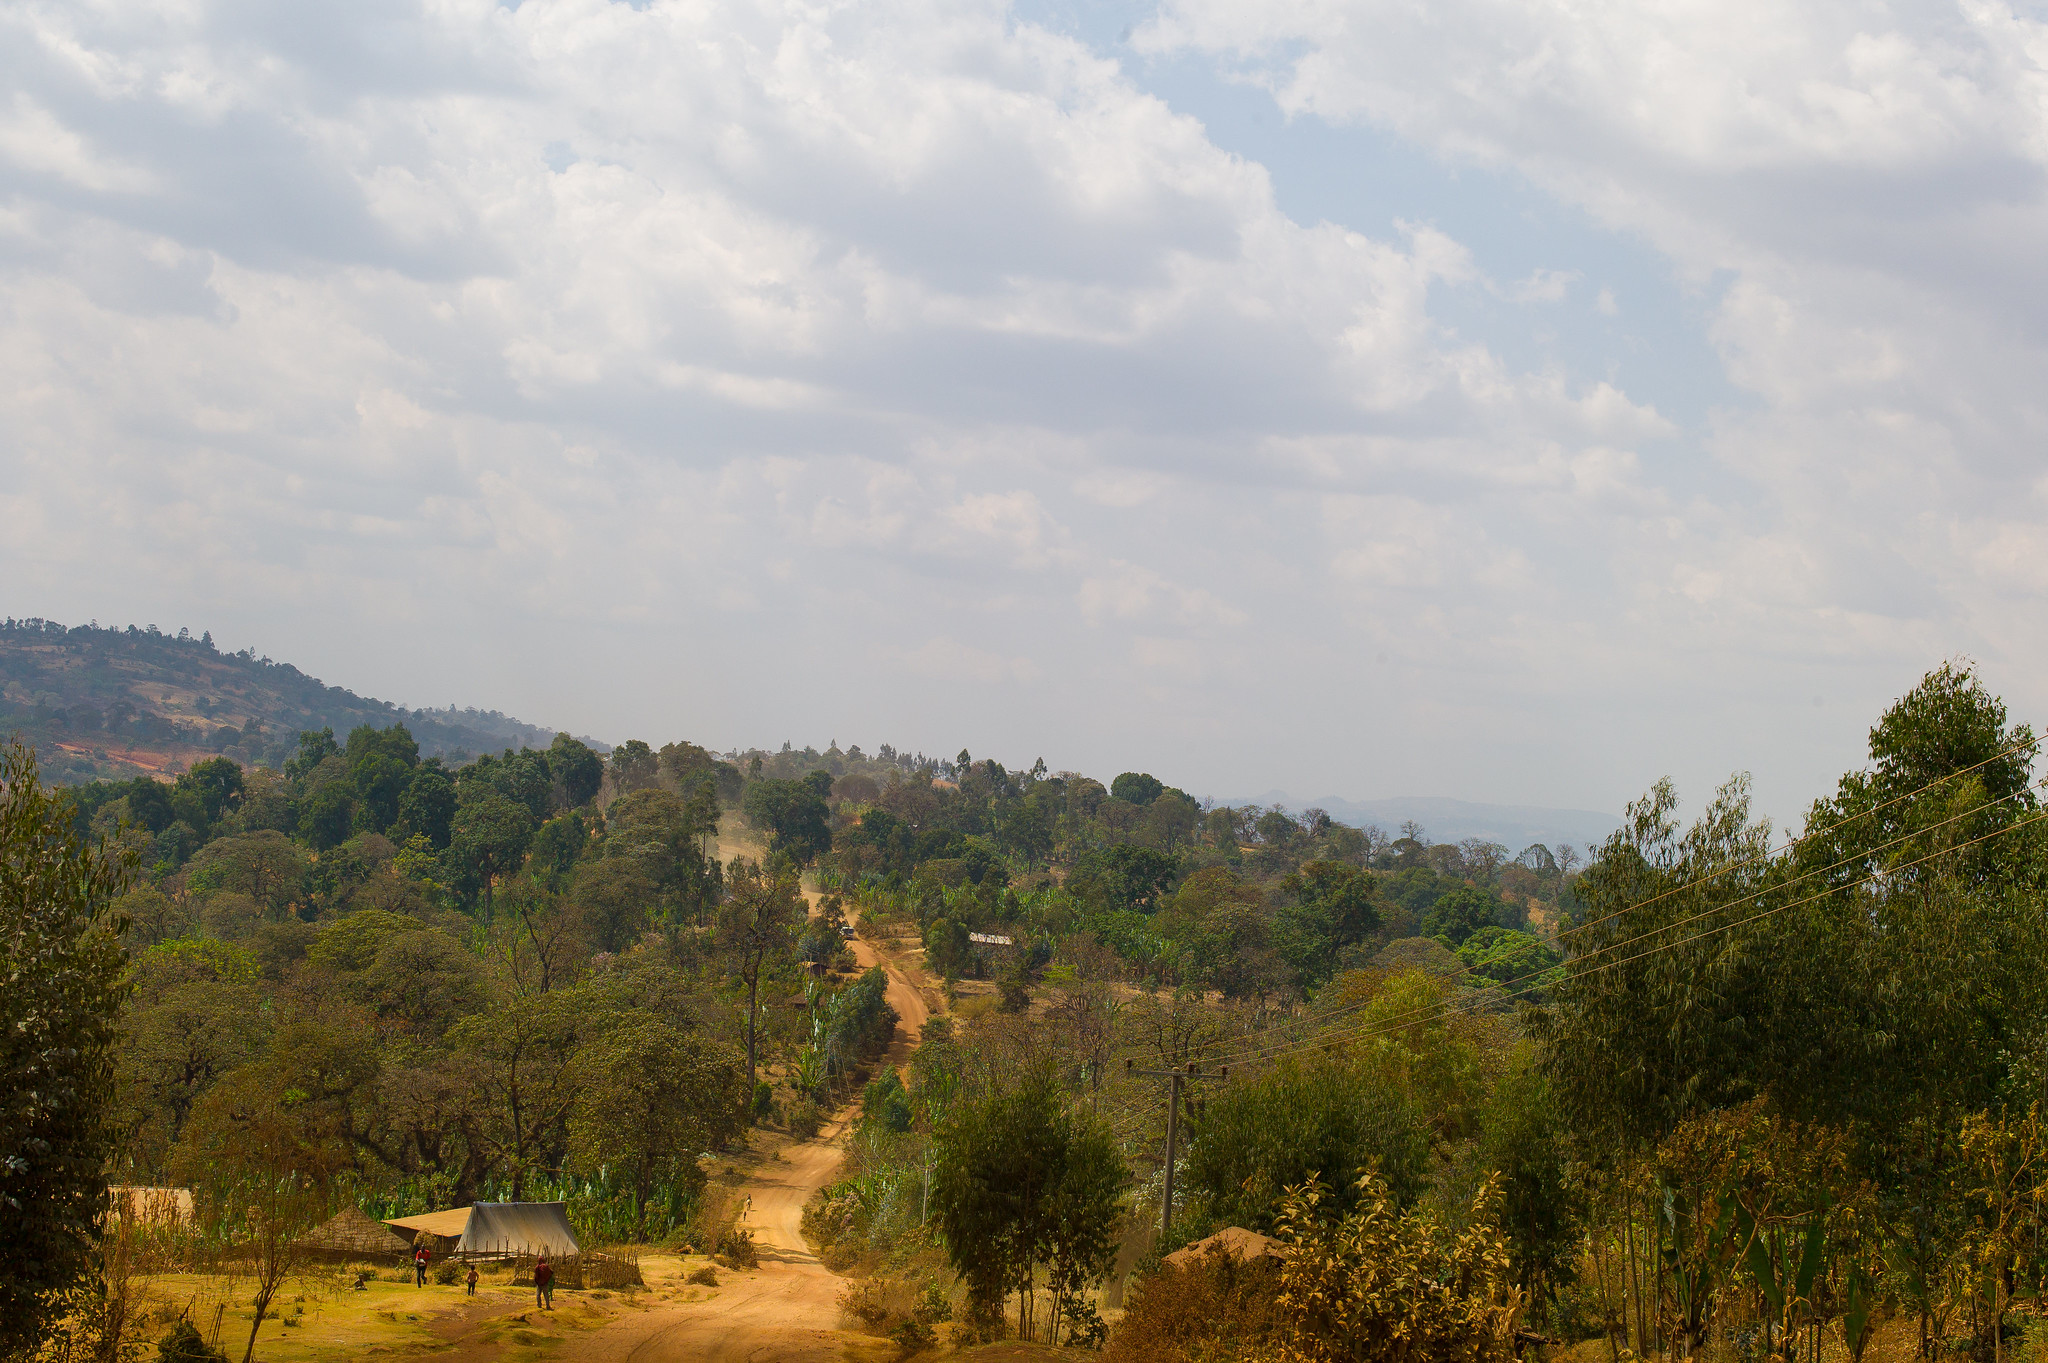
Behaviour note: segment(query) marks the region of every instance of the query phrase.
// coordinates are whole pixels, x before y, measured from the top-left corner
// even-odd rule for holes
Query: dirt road
[[[661,1304],[639,1315],[625,1317],[580,1340],[570,1341],[561,1358],[592,1363],[680,1363],[687,1359],[713,1363],[833,1363],[873,1351],[880,1357],[882,1342],[840,1331],[837,1300],[844,1281],[826,1270],[804,1245],[800,1227],[802,1209],[812,1192],[829,1182],[842,1157],[831,1128],[818,1139],[787,1148],[786,1161],[765,1163],[745,1187],[754,1202],[744,1222],[754,1233],[762,1267],[756,1272],[720,1273],[724,1284],[709,1301]]]
[[[812,1194],[832,1180],[843,1155],[838,1143],[846,1118],[844,1114],[815,1139],[785,1148],[782,1159],[763,1163],[740,1191],[752,1201],[741,1223],[753,1232],[762,1265],[757,1272],[720,1274],[724,1284],[710,1300],[663,1303],[618,1319],[581,1338],[564,1341],[561,1363],[839,1363],[845,1360],[893,1359],[898,1353],[887,1341],[839,1330],[838,1297],[846,1281],[828,1271],[807,1248],[801,1232],[801,1212]],[[900,1069],[915,1050],[918,1034],[936,1002],[911,974],[916,965],[891,958],[875,945],[858,939],[850,945],[862,968],[881,965],[889,975],[887,998],[900,1020],[886,1060]]]

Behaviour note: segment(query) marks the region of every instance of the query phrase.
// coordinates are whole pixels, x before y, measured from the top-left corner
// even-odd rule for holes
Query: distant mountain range
[[[1476,837],[1502,844],[1513,854],[1533,843],[1598,844],[1622,825],[1619,817],[1592,811],[1478,803],[1439,797],[1397,797],[1359,802],[1331,796],[1302,802],[1282,791],[1274,790],[1250,800],[1228,800],[1223,803],[1281,805],[1293,812],[1319,806],[1340,822],[1357,826],[1374,824],[1396,834],[1403,822],[1411,820],[1421,826],[1430,842],[1454,842]]]
[[[65,783],[148,774],[167,777],[217,753],[247,764],[279,765],[296,746],[299,731],[332,728],[339,739],[359,725],[405,724],[425,755],[439,755],[456,762],[509,747],[547,747],[556,732],[492,711],[408,708],[357,695],[248,650],[222,654],[208,635],[164,634],[155,629],[63,625],[37,618],[0,623],[0,740],[18,736],[35,747],[45,779]]]

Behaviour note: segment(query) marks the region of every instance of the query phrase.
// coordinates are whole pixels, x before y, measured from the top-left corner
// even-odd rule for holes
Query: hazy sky
[[[1198,792],[1445,796],[1614,810],[1662,773],[1693,799],[1740,767],[1783,818],[1856,762],[1874,714],[1944,656],[1970,654],[2023,718],[2047,718],[2048,454],[2048,23],[2035,5],[1711,0],[1167,0],[1162,5],[353,0],[346,4],[14,2],[0,25],[0,613],[203,628],[357,690],[411,704],[472,703],[614,739],[893,744],[1109,772],[1136,765]]]

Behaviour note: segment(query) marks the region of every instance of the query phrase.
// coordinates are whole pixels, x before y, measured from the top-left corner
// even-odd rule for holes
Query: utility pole
[[[1135,1061],[1126,1059],[1127,1076],[1161,1078],[1169,1080],[1166,1138],[1166,1152],[1160,1234],[1162,1241],[1170,1234],[1175,1188],[1178,1116],[1181,1105],[1182,1084],[1196,1080],[1213,1079],[1228,1080],[1228,1066],[1223,1067],[1213,1074],[1204,1074],[1197,1062],[1161,1071],[1135,1069]]]

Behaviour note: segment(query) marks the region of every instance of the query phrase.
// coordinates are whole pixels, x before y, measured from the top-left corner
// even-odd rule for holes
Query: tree
[[[1000,1317],[1008,1293],[1019,1293],[1019,1335],[1033,1337],[1038,1266],[1051,1266],[1054,1309],[1046,1333],[1053,1343],[1082,1288],[1102,1275],[1113,1259],[1120,1198],[1130,1179],[1112,1139],[1089,1114],[1068,1107],[1052,1066],[1028,1070],[1014,1087],[996,1090],[981,1100],[956,1104],[935,1135],[937,1163],[932,1189],[932,1208],[956,1272],[967,1282],[974,1314],[986,1320]]]
[[[0,1103],[0,1354],[28,1346],[42,1335],[54,1297],[87,1269],[106,1200],[104,1171],[112,1143],[108,1117],[113,1096],[115,1020],[126,991],[120,935],[124,925],[109,909],[132,875],[133,863],[78,835],[67,803],[40,786],[34,751],[16,742],[0,758],[0,1073],[7,1077]]]
[[[1265,1074],[1213,1086],[1206,1107],[1192,1123],[1182,1184],[1194,1205],[1195,1221],[1270,1230],[1281,1193],[1313,1176],[1335,1191],[1338,1212],[1350,1209],[1358,1169],[1376,1167],[1396,1200],[1410,1202],[1423,1187],[1429,1139],[1419,1113],[1391,1086],[1376,1082],[1371,1070],[1346,1057],[1318,1053],[1285,1057]]]
[[[811,774],[823,778],[822,783],[810,781],[761,780],[750,784],[743,799],[743,810],[749,822],[770,834],[770,849],[785,853],[801,864],[806,864],[831,849],[830,813],[825,796],[830,786],[830,774],[819,772]]]
[[[227,891],[248,895],[265,913],[275,918],[303,896],[310,864],[304,851],[278,831],[267,830],[215,839],[193,857],[187,872],[186,889],[197,894]]]
[[[1489,925],[1474,932],[1457,948],[1458,957],[1475,976],[1509,986],[1517,995],[1540,999],[1541,974],[1560,965],[1562,957],[1546,943],[1529,933]]]
[[[1177,875],[1178,865],[1172,857],[1153,849],[1121,844],[1101,852],[1088,876],[1111,908],[1150,913],[1156,909]]]
[[[765,967],[789,952],[806,912],[795,872],[765,869],[763,865],[735,857],[726,876],[727,895],[718,910],[716,929],[719,948],[728,957],[747,991],[746,1092],[751,1093],[756,1077],[758,1049],[759,987]]]
[[[224,757],[217,757],[199,762],[178,778],[176,785],[180,794],[190,794],[197,807],[195,811],[206,826],[215,823],[238,806],[244,792],[244,774],[239,765]]]
[[[547,752],[548,769],[560,789],[565,806],[574,809],[586,804],[596,796],[603,779],[603,764],[597,754],[586,745],[565,732],[559,732]]]
[[[317,851],[326,851],[346,841],[353,827],[356,803],[353,788],[346,781],[336,779],[320,784],[300,806],[299,835]]]
[[[1494,923],[1502,906],[1497,897],[1485,891],[1466,885],[1457,885],[1436,898],[1422,914],[1422,935],[1440,938],[1455,949],[1481,928]]]
[[[658,777],[658,758],[646,742],[634,738],[613,749],[609,762],[609,771],[615,790],[624,793],[654,784]]]
[[[1280,882],[1283,891],[1294,898],[1294,904],[1284,907],[1278,916],[1277,932],[1280,948],[1306,987],[1314,988],[1332,976],[1343,949],[1365,941],[1379,930],[1381,921],[1375,879],[1361,868],[1337,861],[1313,861]]]
[[[1147,773],[1125,772],[1114,778],[1109,789],[1112,797],[1139,806],[1149,805],[1165,790],[1164,783]]]
[[[438,851],[449,846],[457,803],[455,785],[435,760],[414,770],[399,801],[397,826],[393,837],[402,842],[415,835],[426,837],[433,848]]]
[[[280,1288],[305,1260],[302,1236],[327,1215],[334,1174],[346,1163],[349,1150],[338,1107],[304,1086],[287,1053],[239,1068],[224,1078],[199,1104],[173,1172],[200,1191],[208,1217],[222,1224],[216,1228],[251,1251],[256,1282],[253,1320],[243,1363],[252,1360],[257,1335]]]
[[[490,790],[459,806],[452,822],[450,852],[460,866],[482,890],[486,919],[490,913],[494,881],[520,867],[533,833],[533,821],[527,809],[500,794]]]
[[[563,1132],[577,1095],[577,1041],[579,1020],[586,1015],[588,1001],[569,992],[510,1000],[487,1014],[474,1014],[456,1023],[448,1042],[466,1060],[477,1087],[488,1097],[475,1135],[510,1180],[512,1201],[523,1200],[526,1180],[548,1163],[547,1152]]]
[[[740,1087],[738,1057],[730,1047],[681,1030],[658,1019],[641,1018],[611,1027],[585,1046],[575,1062],[581,1090],[569,1125],[571,1148],[579,1162],[592,1169],[602,1164],[623,1170],[635,1197],[635,1238],[644,1238],[646,1204],[656,1180],[663,1175],[702,1181],[694,1156],[733,1138],[739,1132],[744,1098],[752,1089]]]

